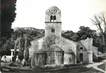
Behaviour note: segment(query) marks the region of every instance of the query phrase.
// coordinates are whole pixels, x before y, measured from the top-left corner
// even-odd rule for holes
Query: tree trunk
[[[2,56],[0,56],[0,73],[1,71],[1,60]]]
[[[102,37],[103,41],[102,39],[103,43],[103,53],[106,53],[106,44],[105,39],[105,35],[103,33]]]

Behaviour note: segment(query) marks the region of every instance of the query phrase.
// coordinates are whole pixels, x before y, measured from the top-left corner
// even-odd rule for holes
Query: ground
[[[103,69],[101,70],[106,70],[106,60],[104,63],[98,66],[98,68]]]
[[[86,65],[82,66],[84,65],[65,65],[67,66],[58,67],[54,67],[50,68],[52,67],[41,68],[37,67],[31,70],[30,70],[26,68],[25,70],[24,66],[22,70],[22,68],[18,69],[20,68],[15,69],[17,68],[11,69],[11,70],[6,72],[6,71],[2,73],[104,73],[102,72],[101,72],[93,68],[88,68],[84,66]]]
[[[104,61],[100,62],[99,62],[91,64],[80,64],[74,65],[76,64],[72,65],[64,65],[53,67],[55,66],[49,67],[51,66],[41,67],[35,67],[34,69],[30,69],[32,68],[25,66],[27,67],[11,67],[7,66],[2,68],[6,70],[1,73],[104,73],[105,72],[104,69],[104,64],[105,66]],[[9,72],[8,70],[9,68]]]
[[[88,69],[84,69],[78,68],[76,69],[67,69],[63,70],[65,69],[54,71],[56,70],[52,71],[44,71],[46,72],[40,71],[17,71],[19,70],[12,72],[13,71],[7,72],[2,72],[5,73],[103,73],[98,71],[93,69],[94,68]]]
[[[97,67],[100,67],[98,68],[105,70],[105,65],[103,64]]]

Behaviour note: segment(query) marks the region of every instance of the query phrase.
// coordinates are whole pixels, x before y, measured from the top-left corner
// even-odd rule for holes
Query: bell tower
[[[50,8],[46,10],[45,19],[45,37],[52,35],[57,35],[55,36],[61,37],[61,11],[58,7],[54,6],[52,7],[50,7]]]

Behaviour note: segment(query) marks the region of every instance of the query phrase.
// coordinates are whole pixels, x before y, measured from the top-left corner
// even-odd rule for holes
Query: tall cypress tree
[[[11,27],[12,23],[14,20],[16,15],[15,10],[16,10],[15,6],[16,4],[16,0],[1,0],[1,6],[0,11],[1,9],[0,18],[1,16],[1,21],[0,26],[1,24],[1,31],[0,29],[1,33],[1,37],[4,36],[10,36],[10,34],[12,31]]]
[[[3,54],[4,49],[2,47],[6,41],[8,37],[9,39],[10,36],[12,31],[11,27],[12,23],[14,20],[16,15],[15,10],[16,10],[15,6],[16,4],[16,0],[0,0],[0,69],[1,67],[1,58]],[[0,70],[1,72],[1,68]]]

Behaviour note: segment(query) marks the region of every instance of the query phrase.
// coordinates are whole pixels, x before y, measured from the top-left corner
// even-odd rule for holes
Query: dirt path
[[[91,67],[101,72],[106,73],[106,71],[98,67],[100,65],[104,64],[105,61],[106,63],[106,60],[103,60],[102,62],[90,64],[85,67],[90,68],[91,68]]]

